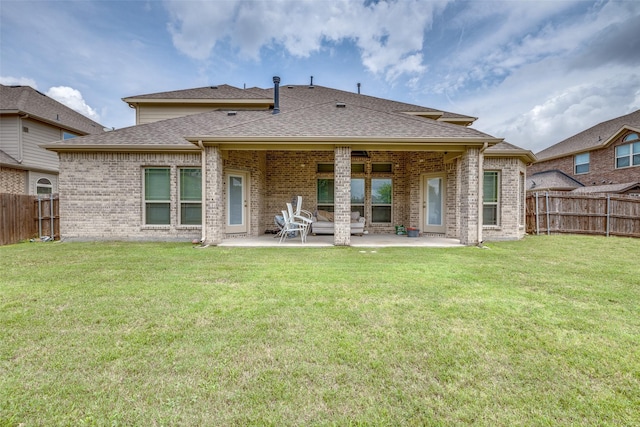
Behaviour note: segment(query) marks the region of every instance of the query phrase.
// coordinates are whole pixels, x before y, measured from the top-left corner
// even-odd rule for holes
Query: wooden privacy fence
[[[59,239],[60,234],[59,215],[59,200],[58,195],[42,195],[38,196],[28,195],[0,193],[0,245],[13,244],[27,239],[40,238],[47,240]]]
[[[608,236],[612,235],[632,237],[640,237],[640,198],[634,196],[601,194],[589,195],[555,192],[538,192],[528,194],[526,198],[527,232],[531,234],[547,234],[564,233],[602,235]]]

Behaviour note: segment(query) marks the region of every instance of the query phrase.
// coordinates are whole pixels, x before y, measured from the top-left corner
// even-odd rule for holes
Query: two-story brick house
[[[92,134],[105,132],[103,126],[28,86],[10,86],[0,85],[0,193],[29,194],[41,194],[58,193],[58,157],[56,153],[41,148],[38,144]]]
[[[104,134],[45,144],[46,148],[60,154],[61,232],[67,239],[171,240],[200,239],[208,244],[217,244],[230,237],[259,235],[272,228],[275,216],[296,196],[302,196],[304,209],[314,211],[320,207],[334,212],[335,245],[350,245],[350,214],[358,210],[366,219],[366,230],[371,233],[392,233],[398,224],[459,239],[463,244],[475,244],[486,239],[516,239],[524,236],[524,202],[526,165],[536,159],[532,153],[469,127],[476,118],[315,85],[281,85],[275,77],[273,89],[242,89],[224,85],[136,96],[123,99],[136,109],[136,125]]]
[[[527,187],[529,191],[554,190],[572,191],[581,193],[594,192],[606,192],[630,194],[640,194],[640,109],[632,113],[603,122],[562,141],[536,154],[538,160],[528,168],[529,177]]]

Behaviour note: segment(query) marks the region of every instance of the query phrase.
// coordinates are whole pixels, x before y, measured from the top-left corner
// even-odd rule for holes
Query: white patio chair
[[[288,236],[292,232],[296,232],[300,235],[302,244],[306,242],[306,235],[308,231],[308,225],[304,223],[295,221],[288,211],[284,210],[282,212],[284,220],[284,225],[281,232],[279,243],[282,243]],[[292,206],[290,210],[292,211]]]
[[[294,214],[296,219],[302,219],[306,222],[313,222],[313,215],[310,211],[304,210],[301,208],[302,204],[302,196],[297,196],[297,201],[296,208]]]
[[[311,214],[310,216],[302,215],[300,209],[296,208],[295,212],[294,210],[291,203],[287,203],[287,209],[289,216],[294,222],[302,224],[305,228],[305,242],[306,240],[306,236],[311,228],[311,224],[313,221]],[[300,212],[297,214],[296,212]]]

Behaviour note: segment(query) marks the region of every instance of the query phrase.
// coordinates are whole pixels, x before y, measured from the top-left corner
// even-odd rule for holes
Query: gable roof
[[[37,119],[81,135],[100,133],[104,132],[104,127],[100,124],[79,113],[57,101],[28,86],[10,86],[0,85],[0,114],[25,114]]]
[[[593,186],[589,186],[577,188],[572,191],[574,193],[580,193],[584,194],[589,193],[613,193],[618,194],[625,193],[631,190],[636,191],[640,193],[640,181],[632,182],[616,184],[610,184]]]
[[[526,184],[527,191],[568,191],[583,187],[583,184],[563,172],[559,170],[550,170],[532,174],[532,175],[527,178],[527,186]]]
[[[543,150],[536,154],[538,161],[544,161],[601,148],[605,147],[612,142],[619,133],[626,129],[640,132],[640,109],[631,113],[598,124]]]
[[[78,150],[150,150],[167,151],[176,150],[193,151],[198,141],[211,144],[221,144],[229,147],[249,149],[267,145],[272,149],[279,144],[283,147],[310,148],[319,144],[328,145],[344,142],[357,145],[387,149],[392,145],[397,149],[423,147],[427,144],[444,149],[449,145],[459,147],[487,142],[493,146],[502,140],[471,128],[419,116],[439,111],[419,106],[317,86],[283,86],[280,90],[280,113],[275,115],[271,109],[239,109],[233,112],[226,108],[116,130],[103,135],[94,135],[41,146],[55,151]],[[163,92],[156,98],[153,94],[143,99],[170,99],[180,102],[183,96],[205,96],[207,92],[223,93],[223,101],[230,95],[248,97],[243,99],[267,100],[264,95],[272,90],[254,88],[240,89],[225,85],[215,89],[200,88],[183,91]],[[452,119],[469,117],[447,113]]]

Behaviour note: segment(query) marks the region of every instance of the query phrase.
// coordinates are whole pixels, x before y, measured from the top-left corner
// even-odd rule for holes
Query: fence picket
[[[603,194],[589,195],[555,192],[545,192],[545,204],[539,202],[539,194],[537,193],[527,195],[527,232],[538,234],[566,233],[600,235],[608,236],[612,235],[632,237],[640,237],[640,198],[634,196]],[[540,224],[540,218],[546,218],[546,224]]]

